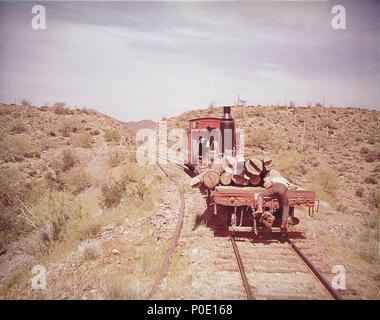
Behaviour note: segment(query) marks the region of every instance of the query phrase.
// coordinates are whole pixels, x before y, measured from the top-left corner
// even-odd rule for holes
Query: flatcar
[[[256,214],[258,193],[264,190],[263,184],[257,186],[225,185],[218,183],[214,188],[202,188],[207,197],[209,209],[213,216],[213,221],[218,221],[230,232],[252,232],[257,235],[264,233],[283,232],[280,228],[281,212],[277,199],[273,197],[264,197],[264,214]],[[187,131],[187,142],[188,150],[185,165],[197,176],[212,168],[213,164],[228,156],[237,156],[239,147],[234,120],[231,114],[231,106],[224,106],[222,118],[212,117],[196,118],[189,120],[189,127]],[[290,221],[294,221],[294,208],[300,206],[305,207],[312,215],[316,202],[315,193],[298,187],[287,190],[290,210],[289,211]],[[292,227],[289,231],[296,231]],[[272,217],[268,222],[267,217]]]

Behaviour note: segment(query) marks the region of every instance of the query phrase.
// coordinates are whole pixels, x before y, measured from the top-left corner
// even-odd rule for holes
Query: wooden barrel
[[[221,183],[224,185],[230,185],[232,181],[232,174],[225,172],[221,174],[220,179]]]
[[[210,170],[206,172],[203,177],[203,182],[205,186],[211,189],[218,185],[220,181],[220,176],[218,172],[213,170]]]

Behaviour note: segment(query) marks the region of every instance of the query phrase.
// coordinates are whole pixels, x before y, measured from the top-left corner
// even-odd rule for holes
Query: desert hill
[[[53,107],[43,107],[0,105],[1,136],[0,147],[0,297],[6,299],[24,298],[31,299],[125,299],[146,298],[159,266],[175,225],[178,212],[178,187],[164,177],[156,165],[142,166],[135,161],[135,132],[144,127],[152,128],[156,125],[149,120],[135,123],[124,123],[89,109],[72,110],[60,105]],[[294,108],[257,106],[231,109],[238,128],[245,130],[245,155],[272,156],[274,166],[292,181],[316,192],[320,200],[319,211],[312,218],[302,211],[297,213],[301,218],[302,226],[311,240],[321,244],[330,266],[343,264],[347,271],[347,298],[376,298],[380,279],[378,244],[380,194],[378,186],[380,178],[380,157],[379,111],[351,108]],[[193,231],[193,219],[206,208],[201,194],[188,186],[189,181],[185,174],[176,171],[177,180],[181,182],[186,193],[186,219],[181,241],[172,262],[172,267],[161,289],[159,298],[195,298],[202,292],[205,298],[221,298],[209,275],[216,274],[217,268],[210,260],[215,253],[214,238],[210,230],[202,226]],[[187,128],[187,119],[203,116],[221,116],[223,108],[213,107],[192,111],[167,119],[170,128]],[[46,290],[36,290],[31,286],[32,268],[37,265],[47,268]],[[234,297],[226,290],[226,298]]]

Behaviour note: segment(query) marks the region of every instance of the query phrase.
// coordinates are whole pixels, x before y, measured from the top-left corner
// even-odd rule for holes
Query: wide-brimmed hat
[[[273,160],[269,157],[265,157],[263,160],[263,162],[264,170],[269,171],[271,167],[272,161]]]
[[[245,167],[248,172],[253,175],[260,175],[263,170],[263,163],[258,159],[253,157],[246,161],[245,162]]]
[[[233,174],[237,174],[241,173],[244,168],[244,158],[236,158],[232,156],[224,156],[222,160],[222,167],[225,172]]]
[[[224,156],[222,160],[222,167],[225,172],[233,174],[232,173],[236,170],[237,166],[237,160],[232,156]]]

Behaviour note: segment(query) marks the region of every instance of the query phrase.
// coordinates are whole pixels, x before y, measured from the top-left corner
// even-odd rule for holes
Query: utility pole
[[[287,100],[286,102],[287,98],[287,93],[285,91],[285,108],[287,104]]]

